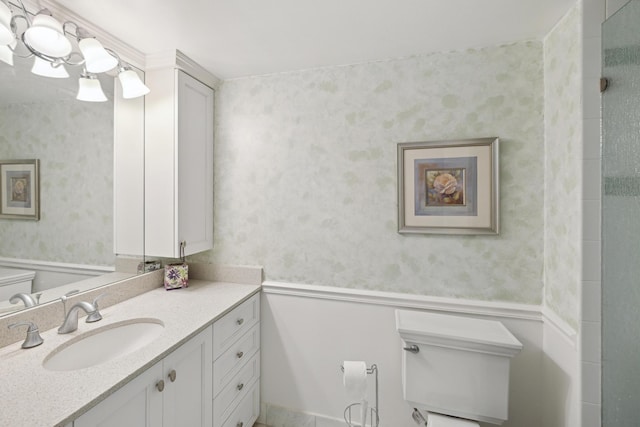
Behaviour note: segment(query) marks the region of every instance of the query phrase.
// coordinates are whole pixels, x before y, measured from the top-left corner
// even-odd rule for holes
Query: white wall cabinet
[[[213,166],[214,122],[214,90],[181,69],[169,67],[146,71],[146,82],[151,91],[145,98],[145,255],[172,258],[179,258],[181,254],[181,244],[185,243],[184,256],[213,248]]]
[[[212,329],[211,325],[170,354],[74,421],[73,427],[120,427],[124,426],[155,427],[174,427],[193,426],[210,427],[212,423]]]

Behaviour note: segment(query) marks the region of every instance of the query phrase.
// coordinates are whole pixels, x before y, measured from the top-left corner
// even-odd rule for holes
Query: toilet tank
[[[508,417],[509,370],[511,358],[520,352],[522,345],[501,322],[481,319],[408,310],[396,310],[396,326],[403,342],[403,347],[411,349],[402,351],[402,381],[404,398],[414,407],[432,412],[501,425]]]

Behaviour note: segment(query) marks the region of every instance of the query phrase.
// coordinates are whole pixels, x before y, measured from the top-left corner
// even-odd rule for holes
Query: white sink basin
[[[162,333],[164,326],[160,320],[146,318],[142,319],[132,319],[108,325],[83,334],[59,346],[48,355],[43,362],[43,366],[48,370],[59,371],[69,371],[94,366],[120,357],[139,349],[153,341]]]

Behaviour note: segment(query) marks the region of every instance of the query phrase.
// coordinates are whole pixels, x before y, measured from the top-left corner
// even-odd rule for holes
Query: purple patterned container
[[[188,287],[188,264],[184,263],[178,263],[172,264],[165,265],[164,284],[165,289],[168,290],[184,288]]]

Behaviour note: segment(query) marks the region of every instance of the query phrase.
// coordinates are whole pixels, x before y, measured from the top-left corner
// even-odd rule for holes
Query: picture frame
[[[21,160],[0,160],[0,219],[15,219],[34,220],[36,221],[40,219],[39,180],[39,159]]]
[[[398,232],[402,234],[446,234],[469,235],[499,235],[499,137],[471,139],[399,143],[397,147],[398,191]]]

